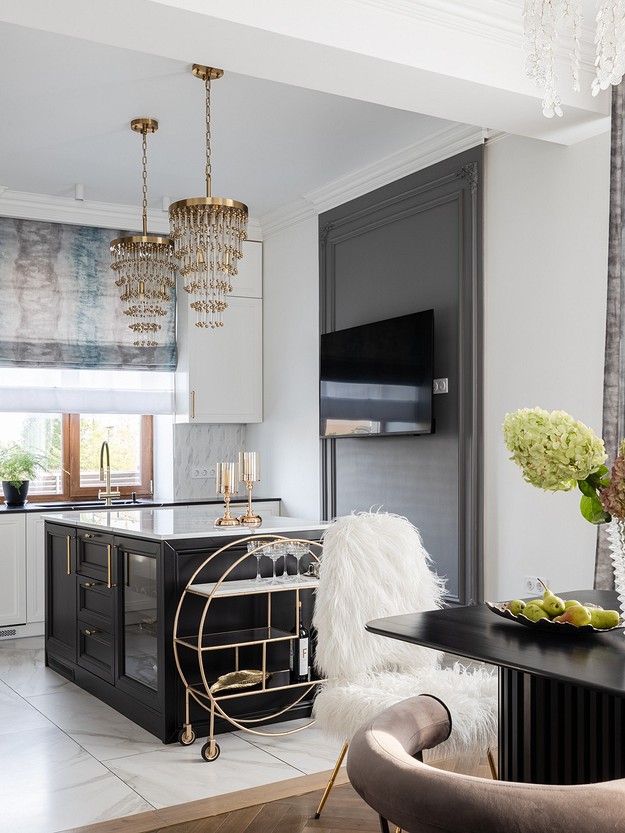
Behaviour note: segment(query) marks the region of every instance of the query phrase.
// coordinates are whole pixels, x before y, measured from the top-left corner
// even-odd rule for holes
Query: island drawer
[[[109,682],[114,682],[114,639],[112,634],[89,623],[78,620],[78,665],[105,680]]]
[[[91,530],[78,528],[76,539],[76,571],[79,576],[85,576],[105,582],[108,588],[115,583],[116,570],[114,540],[112,535]]]
[[[111,633],[113,632],[113,621],[115,606],[115,588],[108,588],[106,581],[100,581],[78,576],[78,618]]]

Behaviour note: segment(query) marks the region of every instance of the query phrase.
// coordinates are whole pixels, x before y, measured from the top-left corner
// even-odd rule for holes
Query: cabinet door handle
[[[67,534],[67,575],[71,575],[71,536]]]
[[[195,420],[195,390],[191,390],[191,418]]]
[[[111,556],[112,548],[111,544],[107,544],[107,589],[111,589],[112,586],[111,581]]]
[[[94,629],[83,629],[82,632],[83,635],[88,636],[94,635],[98,632]]]

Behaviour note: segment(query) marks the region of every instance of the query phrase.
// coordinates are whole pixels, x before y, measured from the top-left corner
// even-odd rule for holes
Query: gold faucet
[[[105,491],[99,490],[98,495],[99,499],[103,498],[106,506],[112,506],[112,498],[117,498],[121,497],[121,493],[117,490],[111,492],[111,480],[110,455],[108,442],[104,440],[101,446],[100,455],[100,481],[105,481]],[[106,451],[106,474],[104,468],[104,455]]]

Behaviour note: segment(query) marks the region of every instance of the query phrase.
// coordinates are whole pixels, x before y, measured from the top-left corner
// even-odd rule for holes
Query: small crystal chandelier
[[[242,256],[242,244],[247,236],[247,205],[231,199],[211,197],[211,173],[210,93],[211,81],[222,77],[224,70],[193,64],[192,73],[205,82],[206,116],[206,197],[191,198],[175,202],[169,208],[171,232],[170,237],[174,243],[174,256],[180,261],[179,270],[184,280],[184,289],[192,298],[190,305],[196,312],[195,326],[205,328],[223,327],[222,314],[227,307],[226,296],[232,291],[231,278],[237,275],[237,262]]]
[[[544,88],[543,113],[546,117],[562,116],[561,100],[557,92],[554,68],[554,55],[558,34],[557,29],[561,20],[572,41],[570,55],[573,89],[579,92],[580,42],[580,32],[583,19],[582,10],[582,0],[524,0],[523,11],[524,30],[528,52],[527,65],[527,75],[535,80],[538,85]],[[621,0],[603,0],[596,18],[597,28],[595,37],[596,51],[596,74],[591,86],[592,94],[596,95],[610,86],[619,84],[625,72],[625,2]]]
[[[110,244],[111,258],[111,267],[117,275],[116,285],[120,288],[124,314],[130,317],[131,322],[128,326],[135,334],[134,347],[158,347],[156,335],[171,307],[171,290],[175,289],[175,273],[177,268],[172,259],[173,243],[166,237],[147,235],[147,134],[158,130],[158,120],[146,117],[134,119],[130,125],[131,129],[142,134],[143,196],[142,218],[143,222],[142,235],[126,236],[114,239]]]

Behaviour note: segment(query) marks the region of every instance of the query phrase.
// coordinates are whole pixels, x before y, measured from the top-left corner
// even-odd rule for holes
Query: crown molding
[[[524,29],[521,2],[515,3],[510,0],[474,0],[468,5],[465,0],[421,0],[417,3],[412,0],[347,0],[354,6],[370,8],[373,12],[402,17],[413,23],[424,23],[441,26],[447,30],[453,30],[516,47],[524,45]],[[580,28],[580,68],[595,75],[595,39],[596,21],[584,19]],[[573,42],[568,33],[563,30],[559,31],[555,47],[556,57],[569,62]]]
[[[298,200],[260,217],[260,221],[265,238],[310,218],[417,171],[483,143],[492,132],[465,125],[452,124],[431,134],[417,143],[347,175],[336,179],[319,188],[306,193]]]
[[[114,229],[140,233],[142,223],[140,207],[91,201],[14,191],[0,185],[0,216],[16,218]],[[148,233],[169,234],[168,212],[160,208],[148,212]],[[254,240],[262,240],[262,230],[258,221],[250,217],[248,224],[248,238]]]

